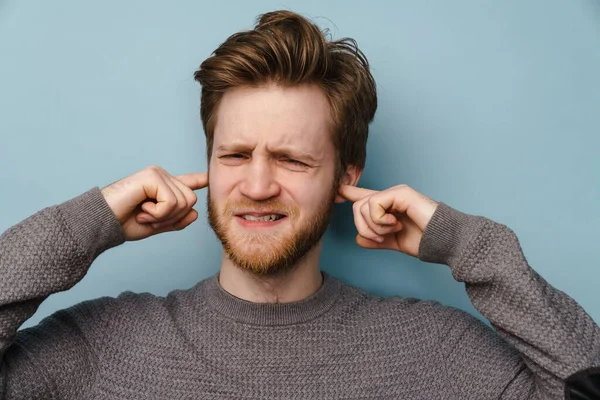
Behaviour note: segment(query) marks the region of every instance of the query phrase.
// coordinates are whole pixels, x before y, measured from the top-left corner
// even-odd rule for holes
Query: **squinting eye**
[[[307,165],[297,160],[292,159],[288,159],[284,161],[286,161],[286,162],[297,165],[301,166],[305,166]]]
[[[246,157],[242,154],[237,153],[235,154],[231,154],[222,156],[222,157],[227,158],[242,159]]]

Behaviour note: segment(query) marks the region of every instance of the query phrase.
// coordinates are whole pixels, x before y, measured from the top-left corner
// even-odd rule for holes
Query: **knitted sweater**
[[[455,279],[464,283],[472,303],[492,324],[495,331],[465,312],[430,301],[396,297],[380,299],[326,275],[319,291],[303,301],[283,304],[258,304],[240,300],[221,289],[216,276],[200,282],[189,290],[176,290],[165,297],[127,292],[118,297],[90,300],[53,314],[35,327],[16,332],[49,294],[68,289],[81,280],[98,254],[125,241],[123,232],[97,187],[67,202],[44,209],[0,235],[0,398],[8,400],[25,399],[326,399],[355,398],[400,399],[562,399],[565,378],[577,370],[600,364],[600,329],[574,300],[548,284],[528,266],[513,231],[484,217],[466,215],[441,203],[424,233],[418,257],[424,261],[448,264]]]

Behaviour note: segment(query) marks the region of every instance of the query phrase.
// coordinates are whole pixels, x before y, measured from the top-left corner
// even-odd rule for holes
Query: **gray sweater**
[[[564,379],[577,370],[600,363],[600,329],[574,300],[548,284],[528,266],[513,231],[486,218],[463,214],[441,203],[424,233],[418,257],[423,261],[448,264],[455,279],[464,283],[473,305],[493,324],[495,331],[465,312],[430,301],[395,297],[387,299],[373,296],[324,274],[324,282],[317,294],[295,304],[255,304],[233,297],[220,287],[216,276],[200,282],[192,289],[175,291],[164,297],[126,292],[117,298],[98,298],[52,314],[36,327],[16,332],[49,294],[69,289],[81,280],[98,254],[124,242],[123,232],[97,187],[72,200],[43,210],[11,228],[0,236],[0,399],[26,399],[306,399],[372,398],[385,399],[562,399]]]

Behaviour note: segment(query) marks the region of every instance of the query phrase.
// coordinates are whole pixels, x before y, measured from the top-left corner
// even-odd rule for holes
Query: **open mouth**
[[[258,221],[267,222],[276,221],[283,218],[285,216],[281,214],[268,214],[259,216],[247,214],[243,214],[245,215],[240,215],[240,217],[247,221]]]
[[[288,216],[275,210],[271,210],[260,212],[253,211],[247,210],[249,211],[241,211],[235,214],[235,217],[242,226],[250,229],[261,228],[269,228],[278,225],[287,219]]]

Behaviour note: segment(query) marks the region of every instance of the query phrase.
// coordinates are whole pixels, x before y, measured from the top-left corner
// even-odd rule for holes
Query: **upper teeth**
[[[243,215],[244,220],[257,221],[273,221],[278,219],[282,216],[280,216],[276,214],[270,214],[272,215],[267,215],[259,217],[254,216],[250,215]]]

